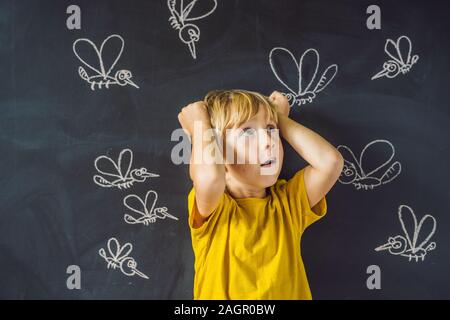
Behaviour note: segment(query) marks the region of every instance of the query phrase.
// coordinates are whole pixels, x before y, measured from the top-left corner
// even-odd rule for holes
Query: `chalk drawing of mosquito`
[[[391,59],[386,61],[383,65],[383,69],[372,77],[371,80],[374,80],[382,77],[393,78],[400,74],[400,73],[404,74],[408,73],[414,64],[418,61],[419,57],[418,55],[411,56],[412,47],[410,39],[406,36],[400,36],[395,43],[392,39],[387,39],[384,50],[385,52]]]
[[[423,216],[419,223],[412,209],[406,205],[400,205],[398,211],[398,215],[402,229],[403,234],[388,238],[388,242],[376,248],[375,251],[380,251],[387,250],[393,255],[399,255],[405,257],[410,261],[414,260],[416,262],[423,261],[427,253],[437,247],[435,242],[428,243],[436,231],[436,219],[431,215],[427,215]],[[421,229],[424,228],[425,230],[425,223],[428,231]]]
[[[138,270],[137,269],[137,264],[134,258],[130,257],[129,256],[133,248],[132,243],[125,243],[122,247],[116,238],[110,238],[107,243],[108,255],[103,247],[99,251],[99,255],[104,258],[107,263],[108,263],[107,268],[111,268],[114,269],[119,268],[122,273],[128,276],[132,276],[137,275],[145,279],[149,279],[148,276]]]
[[[81,78],[90,84],[91,90],[95,90],[95,86],[102,90],[102,86],[109,89],[109,85],[117,85],[122,86],[131,85],[139,89],[139,88],[131,79],[133,74],[128,70],[119,70],[115,72],[114,76],[111,76],[111,73],[122,54],[124,46],[124,40],[120,35],[114,34],[107,37],[101,44],[100,49],[90,40],[86,38],[77,39],[73,44],[73,51],[78,59],[95,74],[90,76],[86,70],[81,66],[79,66],[78,71]],[[80,50],[82,50],[86,58],[87,50],[92,50],[93,49],[98,60],[98,64],[99,68],[93,66],[80,56]],[[115,57],[111,65],[107,70],[104,62],[104,54],[106,50]],[[84,45],[84,49],[80,48]]]
[[[196,49],[195,44],[199,41],[200,37],[200,29],[194,24],[189,22],[199,20],[208,16],[214,12],[217,6],[217,0],[210,0],[212,7],[210,10],[203,14],[195,17],[189,17],[192,10],[198,1],[199,0],[194,0],[190,1],[188,5],[184,6],[183,0],[168,0],[167,2],[171,17],[168,19],[172,27],[179,32],[179,37],[182,42],[188,45],[191,55],[196,60]]]
[[[148,172],[146,168],[143,167],[138,169],[131,170],[133,159],[133,152],[129,149],[125,149],[120,152],[117,162],[104,155],[97,157],[94,163],[95,167],[99,174],[94,175],[93,179],[96,184],[102,187],[116,187],[120,189],[124,188],[126,189],[131,187],[136,182],[144,182],[147,178],[158,177],[160,175]]]
[[[386,140],[374,140],[365,146],[360,155],[359,159],[357,159],[351,149],[344,145],[340,145],[337,147],[344,159],[344,166],[338,181],[343,184],[353,184],[358,190],[361,189],[365,190],[372,189],[395,179],[401,173],[401,164],[397,161],[393,162],[387,169],[386,166],[389,165],[395,154],[395,150],[392,144]],[[387,155],[387,159],[377,167],[373,168],[369,168],[367,154],[370,154],[370,158],[376,155],[384,154]]]
[[[144,201],[138,196],[133,194],[126,196],[123,200],[123,204],[130,210],[141,215],[137,218],[125,213],[124,218],[125,222],[129,224],[143,224],[147,226],[151,223],[155,223],[157,218],[161,219],[165,219],[167,217],[178,221],[178,218],[172,215],[167,212],[167,207],[161,207],[155,208],[158,196],[156,192],[152,190],[147,192]],[[150,203],[151,207],[148,207]]]
[[[323,73],[318,81],[315,80],[318,72],[320,61],[319,53],[316,49],[310,48],[304,52],[298,61],[288,49],[280,47],[275,47],[270,51],[269,60],[272,71],[278,80],[289,92],[285,94],[289,101],[291,106],[296,103],[299,106],[303,105],[307,103],[312,103],[318,93],[325,89],[337,74],[338,68],[336,64],[329,65]],[[282,61],[278,59],[282,59],[289,64],[284,66],[288,70],[296,71],[296,87],[292,87],[287,84],[287,79],[280,76],[281,72],[277,71],[276,62],[280,68],[280,65],[275,60]],[[306,77],[306,68],[312,68],[312,76]]]

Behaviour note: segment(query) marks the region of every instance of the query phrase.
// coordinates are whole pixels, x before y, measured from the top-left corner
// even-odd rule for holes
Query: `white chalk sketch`
[[[213,13],[217,6],[217,0],[201,0],[204,1],[209,1],[212,7],[205,13],[194,17],[194,16],[189,17],[193,8],[199,0],[191,0],[185,7],[182,0],[168,0],[167,2],[168,6],[171,16],[169,19],[172,27],[179,32],[179,37],[182,42],[188,45],[191,55],[196,60],[196,52],[195,43],[199,41],[200,37],[200,29],[194,24],[188,22],[199,20],[208,16]]]
[[[392,144],[386,140],[374,140],[365,146],[360,155],[359,159],[357,159],[351,149],[344,145],[340,145],[337,147],[344,159],[344,166],[338,181],[343,184],[352,184],[358,189],[368,190],[394,180],[401,173],[401,164],[397,161],[389,165],[395,154],[395,150]],[[371,170],[367,164],[368,161],[366,153],[378,154],[383,153],[386,160]]]
[[[107,243],[108,255],[103,247],[99,251],[99,255],[104,258],[107,263],[108,263],[107,268],[111,268],[114,269],[119,268],[124,275],[131,276],[137,275],[145,279],[149,279],[148,276],[137,270],[137,264],[134,258],[130,257],[129,256],[133,248],[132,243],[125,243],[122,247],[116,238],[110,238]]]
[[[387,250],[393,255],[399,255],[405,257],[410,261],[414,260],[416,262],[423,261],[427,253],[437,247],[435,242],[428,243],[436,231],[436,219],[431,215],[424,215],[418,225],[416,216],[411,208],[406,205],[400,205],[398,212],[399,220],[402,228],[403,234],[388,238],[388,242],[376,248],[375,251],[380,251]]]
[[[410,39],[406,36],[400,36],[395,43],[392,39],[387,39],[384,49],[386,53],[391,59],[386,61],[383,65],[383,69],[372,77],[371,80],[377,79],[382,77],[393,78],[400,74],[400,73],[405,74],[410,71],[411,67],[418,61],[419,57],[418,55],[411,56],[412,47]]]
[[[133,217],[132,215],[126,214],[124,215],[124,219],[126,223],[131,224],[143,224],[147,226],[151,223],[155,223],[157,218],[161,219],[165,219],[167,217],[178,221],[178,218],[172,215],[167,212],[167,207],[159,207],[155,208],[158,196],[156,192],[150,189],[147,193],[143,201],[139,196],[132,194],[127,196],[123,199],[123,203],[127,208],[136,213],[139,214],[139,217]]]
[[[319,92],[326,88],[336,75],[338,70],[338,66],[335,63],[327,67],[320,77],[318,81],[315,80],[318,72],[320,61],[319,53],[316,49],[310,48],[304,52],[298,61],[288,49],[280,47],[275,47],[270,51],[269,60],[272,71],[278,80],[289,92],[285,94],[289,101],[291,106],[295,104],[299,106],[307,103],[311,103]],[[283,58],[283,55],[289,61],[289,65],[283,66],[288,70],[296,73],[296,87],[292,87],[287,84],[287,77],[282,76],[275,65],[277,59]],[[307,77],[305,68],[311,68],[312,72],[312,76]]]
[[[121,56],[124,48],[124,40],[120,35],[114,34],[106,38],[101,44],[100,49],[90,40],[86,38],[77,39],[73,44],[73,51],[78,59],[95,74],[90,76],[91,75],[81,66],[79,66],[78,71],[80,77],[91,85],[91,90],[95,90],[96,85],[100,90],[103,86],[108,89],[110,85],[118,85],[120,86],[131,85],[139,89],[139,88],[131,79],[133,74],[128,70],[119,70],[115,72],[114,76],[110,75]],[[85,55],[90,53],[85,50],[94,50],[97,61],[92,61],[88,62],[80,56],[80,50],[82,45],[87,46],[83,52]],[[108,69],[104,64],[105,58],[113,59],[111,64]],[[103,51],[108,51],[109,57],[104,56],[105,52]],[[96,63],[97,67],[92,66],[90,63]]]
[[[94,163],[95,167],[99,174],[94,175],[93,179],[96,184],[102,187],[116,187],[120,189],[124,188],[126,189],[131,187],[136,182],[144,182],[147,178],[156,177],[160,175],[148,172],[146,168],[143,167],[138,169],[131,170],[133,159],[133,152],[129,149],[125,149],[120,152],[117,162],[104,155],[97,157]]]

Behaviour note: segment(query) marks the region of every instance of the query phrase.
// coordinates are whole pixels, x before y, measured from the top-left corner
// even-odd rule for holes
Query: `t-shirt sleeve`
[[[224,193],[222,194],[216,207],[206,221],[204,221],[202,225],[198,227],[194,227],[194,218],[200,216],[196,203],[195,198],[195,188],[192,188],[188,196],[188,211],[189,215],[188,219],[188,223],[192,234],[196,236],[201,237],[207,234],[212,234],[214,229],[217,224],[219,219],[225,217],[220,217],[226,213],[225,209],[229,204],[228,196]]]
[[[325,196],[316,204],[312,207],[310,205],[304,180],[304,175],[305,167],[296,173],[286,184],[286,192],[293,222],[301,234],[310,225],[324,216],[327,211],[327,204]]]

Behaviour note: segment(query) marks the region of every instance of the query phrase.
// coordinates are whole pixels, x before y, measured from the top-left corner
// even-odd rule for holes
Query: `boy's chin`
[[[265,178],[269,178],[267,179],[274,178],[276,182],[276,180],[278,177],[280,173],[280,169],[275,166],[271,167],[260,167],[259,169],[259,173],[260,177]]]
[[[279,172],[276,172],[272,174],[266,174],[268,173],[262,174],[260,172],[260,176],[258,177],[260,181],[260,185],[261,185],[266,188],[266,187],[270,187],[276,183],[279,176]]]

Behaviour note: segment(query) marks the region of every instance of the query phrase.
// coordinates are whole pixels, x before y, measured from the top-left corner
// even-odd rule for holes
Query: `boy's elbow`
[[[338,176],[339,176],[343,169],[344,164],[344,160],[343,157],[340,152],[336,150],[329,158],[327,168],[328,166],[328,170]]]
[[[225,175],[220,172],[212,171],[214,172],[203,171],[201,172],[196,172],[196,174],[191,177],[194,183],[194,185],[197,189],[200,188],[211,193],[222,193],[225,189]]]

